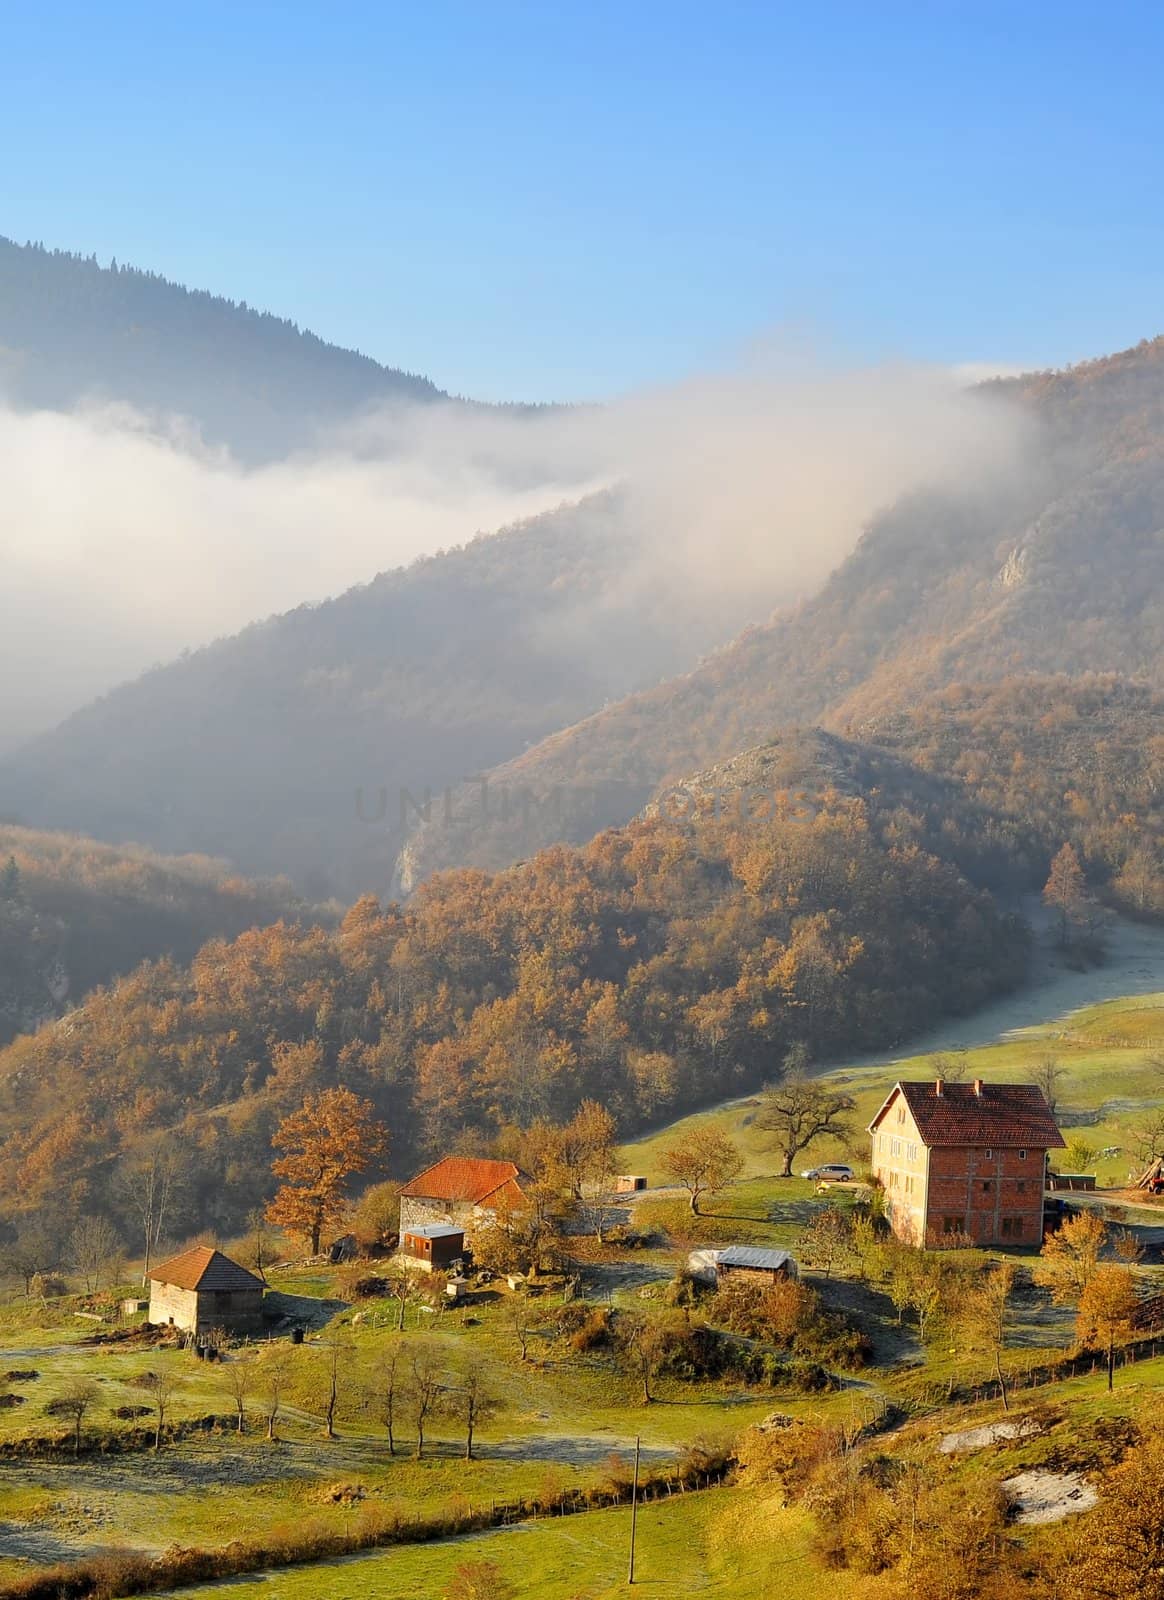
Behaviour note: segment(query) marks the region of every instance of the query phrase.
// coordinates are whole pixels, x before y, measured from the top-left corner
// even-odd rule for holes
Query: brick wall
[[[938,1148],[930,1152],[930,1177],[926,1232],[935,1236],[963,1231],[977,1244],[1039,1244],[1042,1238],[1045,1150]]]

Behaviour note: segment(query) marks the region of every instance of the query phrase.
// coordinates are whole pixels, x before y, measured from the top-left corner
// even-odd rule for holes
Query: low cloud
[[[874,512],[920,484],[1009,470],[1023,454],[1026,426],[1000,398],[970,397],[953,373],[912,369],[843,370],[771,347],[738,369],[594,407],[528,413],[451,405],[412,407],[356,418],[321,438],[315,450],[255,469],[201,446],[196,428],[178,419],[146,419],[118,406],[64,413],[0,410],[0,471],[3,475],[5,625],[0,634],[0,746],[33,734],[124,678],[259,618],[332,595],[375,574],[614,482],[626,482],[620,605],[644,586],[674,592],[677,624],[688,606],[728,596],[757,616],[815,586],[850,549]]]

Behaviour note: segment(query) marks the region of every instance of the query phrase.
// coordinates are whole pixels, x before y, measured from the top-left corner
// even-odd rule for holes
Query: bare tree
[[[335,1439],[334,1421],[340,1396],[341,1383],[346,1374],[346,1367],[352,1353],[352,1342],[339,1328],[329,1330],[322,1343],[323,1379],[322,1390],[326,1437]]]
[[[935,1077],[949,1083],[959,1083],[966,1080],[969,1070],[968,1052],[963,1048],[939,1053],[931,1057],[931,1066]]]
[[[160,1243],[167,1218],[173,1208],[181,1183],[181,1162],[179,1152],[171,1146],[158,1145],[147,1155],[122,1163],[115,1178],[116,1191],[139,1223],[143,1245],[142,1283],[146,1284],[153,1257]]]
[[[265,1209],[260,1206],[252,1209],[248,1214],[247,1220],[249,1232],[248,1237],[249,1252],[253,1269],[259,1277],[266,1281],[265,1268],[274,1258],[274,1253],[270,1247],[271,1231],[265,1217]]]
[[[1028,1076],[1031,1083],[1041,1090],[1052,1114],[1056,1113],[1058,1102],[1058,1085],[1067,1074],[1067,1070],[1053,1054],[1046,1054],[1029,1071]]]
[[[263,1359],[259,1373],[264,1412],[267,1422],[267,1440],[274,1441],[277,1437],[277,1428],[283,1400],[290,1378],[291,1368],[290,1352],[285,1345],[272,1345]]]
[[[245,1417],[246,1403],[254,1384],[255,1376],[253,1363],[245,1357],[235,1356],[224,1365],[227,1388],[235,1404],[237,1416],[237,1430],[240,1435],[245,1432]]]
[[[529,1339],[535,1325],[535,1317],[529,1302],[524,1294],[511,1294],[506,1303],[505,1318],[517,1342],[522,1364],[528,1360],[528,1349]]]
[[[58,1237],[46,1219],[37,1214],[27,1214],[16,1219],[16,1237],[3,1247],[3,1264],[22,1280],[25,1297],[30,1296],[33,1278],[57,1264],[59,1246]]]
[[[481,1363],[475,1361],[465,1371],[458,1386],[449,1391],[449,1397],[452,1405],[459,1414],[465,1429],[465,1460],[472,1460],[475,1433],[480,1424],[495,1415],[501,1408],[501,1400],[488,1385]]]
[[[120,1244],[116,1231],[106,1217],[82,1217],[71,1234],[69,1244],[71,1263],[84,1278],[87,1292],[94,1292],[100,1288],[101,1280],[110,1264],[120,1255]]]
[[[417,1298],[417,1284],[415,1272],[403,1267],[398,1267],[387,1275],[387,1293],[398,1301],[397,1331],[404,1332],[407,1306],[413,1299]]]
[[[400,1398],[403,1353],[399,1345],[392,1344],[385,1352],[379,1368],[374,1390],[374,1399],[380,1419],[386,1429],[390,1456],[395,1454],[395,1425]]]
[[[851,1130],[847,1119],[855,1104],[851,1096],[832,1088],[822,1081],[810,1079],[799,1072],[793,1072],[781,1083],[766,1089],[756,1120],[757,1127],[773,1134],[783,1158],[782,1176],[791,1177],[795,1158],[811,1144],[826,1133],[845,1141],[849,1139]]]
[[[416,1435],[415,1458],[419,1460],[423,1455],[426,1425],[439,1410],[444,1390],[438,1367],[427,1351],[413,1355],[410,1371],[409,1411]]]
[[[1010,1299],[1017,1271],[1013,1262],[1005,1261],[997,1264],[966,1299],[963,1306],[962,1336],[968,1346],[989,1354],[998,1380],[1003,1409],[1010,1409],[1002,1358],[1010,1328]]]
[[[63,1391],[46,1406],[46,1411],[49,1415],[66,1417],[72,1422],[74,1457],[79,1454],[83,1421],[86,1414],[100,1399],[101,1389],[93,1379],[78,1377],[70,1381]]]
[[[647,1405],[654,1401],[652,1384],[661,1362],[671,1343],[671,1332],[666,1325],[641,1314],[620,1313],[617,1325],[618,1348],[626,1365],[639,1379],[642,1404]]]
[[[155,1418],[155,1432],[154,1449],[160,1451],[163,1429],[171,1404],[179,1386],[177,1375],[172,1371],[164,1368],[159,1371],[150,1371],[143,1375],[141,1386],[144,1392],[148,1395]]]

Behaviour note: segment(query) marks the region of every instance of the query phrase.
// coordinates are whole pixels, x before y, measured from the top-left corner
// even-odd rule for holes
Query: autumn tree
[[[668,1352],[672,1342],[671,1330],[659,1320],[639,1313],[624,1312],[619,1315],[616,1326],[617,1346],[624,1364],[638,1378],[642,1403],[649,1406],[654,1400],[652,1384],[661,1362]]]
[[[1048,1237],[1042,1247],[1040,1258],[1034,1269],[1035,1282],[1049,1290],[1055,1303],[1078,1306],[1099,1269],[1102,1257],[1109,1242],[1108,1228],[1100,1215],[1092,1210],[1085,1210],[1065,1221],[1059,1230]]]
[[[1081,1136],[1075,1135],[1067,1142],[1064,1152],[1064,1170],[1077,1175],[1094,1171],[1093,1165],[1098,1154],[1097,1147]]]
[[[1149,1432],[1144,1443],[1134,1450],[1106,1483],[1098,1508],[1080,1524],[1077,1542],[1063,1550],[1062,1571],[1053,1573],[1049,1593],[1074,1595],[1080,1600],[1164,1600],[1164,1440],[1158,1430]]]
[[[961,1302],[958,1316],[960,1340],[965,1347],[987,1354],[995,1371],[1004,1411],[1010,1409],[1003,1356],[1011,1326],[1010,1298],[1014,1287],[1016,1272],[1015,1264],[1008,1260],[997,1263],[966,1293]]]
[[[449,1581],[442,1592],[442,1600],[512,1600],[515,1591],[511,1583],[506,1579],[497,1563],[488,1559],[462,1561],[455,1569]]]
[[[561,1130],[561,1162],[574,1199],[588,1212],[592,1226],[600,1243],[603,1236],[607,1196],[613,1183],[616,1167],[616,1125],[613,1117],[605,1107],[592,1098],[583,1101],[575,1115]]]
[[[1078,928],[1084,920],[1086,900],[1086,883],[1077,853],[1071,843],[1065,843],[1054,857],[1043,893],[1043,900],[1056,918],[1059,943],[1065,947],[1071,943],[1072,930]]]
[[[659,1159],[661,1168],[668,1177],[688,1191],[691,1212],[699,1216],[701,1198],[719,1193],[739,1175],[744,1165],[743,1156],[728,1135],[712,1124],[700,1124],[695,1126],[662,1151]]]
[[[834,1088],[822,1081],[809,1078],[800,1070],[794,1070],[780,1083],[766,1090],[755,1122],[758,1127],[772,1134],[782,1157],[781,1176],[792,1177],[794,1159],[825,1133],[845,1141],[850,1137],[851,1129],[847,1119],[855,1104],[851,1096]]]
[[[1076,1320],[1077,1338],[1081,1345],[1105,1349],[1107,1362],[1107,1387],[1110,1392],[1114,1382],[1115,1348],[1117,1340],[1131,1331],[1138,1300],[1133,1272],[1125,1265],[1106,1264],[1100,1266],[1087,1284],[1080,1298]]]
[[[275,1160],[271,1170],[284,1181],[265,1213],[271,1222],[309,1240],[311,1254],[318,1255],[324,1229],[335,1226],[344,1215],[348,1179],[363,1170],[387,1147],[387,1130],[375,1119],[373,1106],[345,1088],[337,1087],[306,1098],[301,1108],[282,1120],[272,1143],[286,1154]]]
[[[381,1248],[390,1244],[399,1233],[400,1211],[400,1184],[391,1179],[368,1186],[361,1195],[354,1208],[351,1219],[352,1232],[364,1248]]]
[[[797,1251],[807,1265],[823,1273],[826,1279],[830,1276],[833,1266],[850,1256],[853,1250],[852,1232],[849,1220],[836,1206],[827,1206],[814,1212],[809,1222],[797,1241]]]

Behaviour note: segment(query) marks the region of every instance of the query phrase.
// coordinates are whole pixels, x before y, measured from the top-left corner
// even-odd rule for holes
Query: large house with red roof
[[[513,1162],[469,1157],[449,1156],[424,1170],[403,1187],[400,1193],[400,1235],[432,1223],[460,1227],[471,1237],[473,1230],[521,1214],[527,1199],[521,1186],[521,1173]]]
[[[1065,1145],[1048,1102],[1038,1087],[1022,1084],[950,1083],[941,1080],[897,1083],[870,1124],[873,1172],[884,1190],[887,1215],[894,1233],[905,1242],[929,1247],[958,1236],[968,1237],[975,1245],[1039,1245],[1042,1239],[1045,1178],[1048,1150]]]

